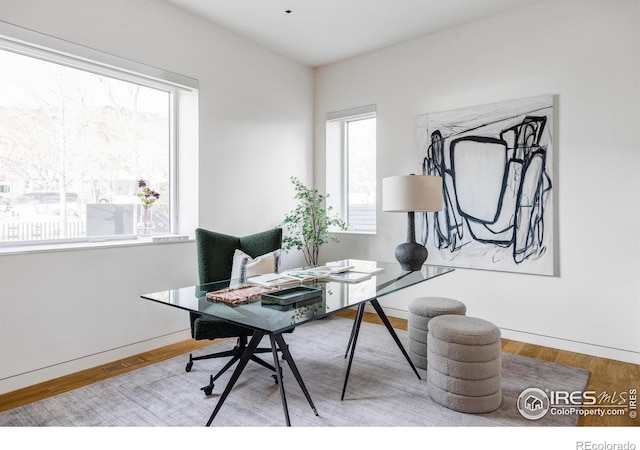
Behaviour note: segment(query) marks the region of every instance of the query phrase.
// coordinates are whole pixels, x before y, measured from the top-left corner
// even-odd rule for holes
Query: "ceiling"
[[[178,7],[189,11],[211,22],[287,57],[309,66],[315,67],[335,62],[405,41],[535,3],[541,0],[164,0]]]

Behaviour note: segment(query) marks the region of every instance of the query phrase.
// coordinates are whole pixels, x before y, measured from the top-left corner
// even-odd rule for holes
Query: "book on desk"
[[[357,283],[368,279],[372,277],[372,275],[368,273],[357,272],[353,271],[347,271],[328,275],[326,279],[331,281],[335,281],[349,283]]]
[[[305,283],[325,278],[330,274],[325,271],[321,271],[313,269],[307,270],[293,270],[280,273],[271,273],[255,276],[247,279],[248,282],[256,285],[272,287],[276,287],[292,285]]]
[[[342,268],[342,270],[334,270],[333,273],[350,272],[373,275],[384,271],[384,268],[378,267],[376,261],[371,261],[355,259],[347,259],[345,260],[328,262],[325,267],[334,268]]]
[[[306,283],[318,280],[334,281],[351,283],[355,283],[366,280],[383,269],[370,264],[364,264],[368,261],[356,260],[329,261],[326,265],[305,269],[294,269],[278,273],[272,273],[259,275],[249,278],[247,281],[252,284],[271,287],[280,287]]]

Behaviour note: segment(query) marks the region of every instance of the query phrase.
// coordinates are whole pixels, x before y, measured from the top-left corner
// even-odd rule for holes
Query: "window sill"
[[[378,233],[375,231],[353,230],[334,230],[336,231],[331,231],[332,234],[343,235],[365,235],[374,236]]]
[[[185,235],[159,235],[152,237],[137,237],[129,239],[117,240],[92,241],[57,243],[30,244],[25,244],[13,246],[0,247],[0,256],[5,256],[21,254],[44,253],[83,250],[91,250],[101,248],[115,248],[150,245],[183,243],[194,242],[194,240]]]

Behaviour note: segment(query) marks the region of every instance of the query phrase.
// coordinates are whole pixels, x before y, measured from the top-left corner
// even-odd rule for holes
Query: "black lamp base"
[[[405,242],[405,243],[398,245],[395,250],[395,256],[404,271],[419,271],[426,260],[428,255],[427,249],[422,245],[415,242]]]

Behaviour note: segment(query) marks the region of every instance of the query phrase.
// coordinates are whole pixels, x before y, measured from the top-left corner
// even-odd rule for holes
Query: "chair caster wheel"
[[[208,386],[206,386],[200,389],[205,393],[205,395],[209,396],[213,394],[212,393],[214,386],[212,385]]]
[[[206,386],[201,388],[201,389],[207,396],[211,395],[214,388],[213,376],[211,376],[210,379],[210,384]]]
[[[185,369],[186,372],[190,372],[192,368],[193,364],[193,362],[191,361],[189,361],[186,366]]]

